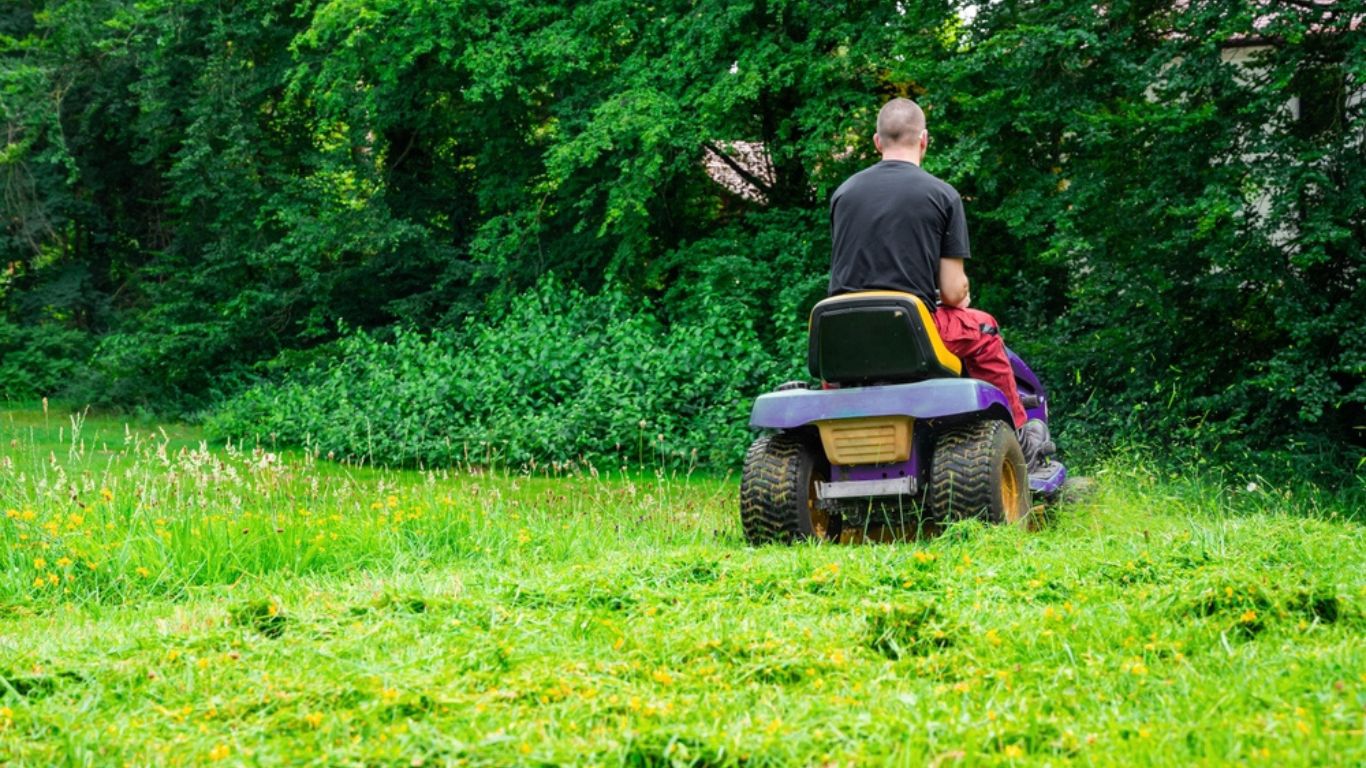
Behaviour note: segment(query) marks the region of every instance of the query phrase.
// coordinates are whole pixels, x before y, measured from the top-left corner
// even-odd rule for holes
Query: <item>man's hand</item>
[[[963,258],[941,258],[939,279],[940,289],[940,300],[942,304],[953,307],[966,308],[970,305],[970,289],[969,282],[964,269]]]

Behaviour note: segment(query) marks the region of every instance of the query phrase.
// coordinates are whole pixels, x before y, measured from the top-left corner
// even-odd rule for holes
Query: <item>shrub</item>
[[[93,345],[91,336],[81,331],[54,324],[25,325],[14,323],[0,316],[0,398],[7,400],[29,400],[62,394],[84,373],[86,360]]]
[[[320,359],[277,382],[264,382],[223,403],[208,420],[209,431],[219,436],[302,444],[324,453],[385,464],[594,459],[732,464],[740,457],[750,438],[746,418],[753,397],[789,374],[760,343],[750,322],[731,316],[723,305],[713,305],[683,322],[665,326],[649,309],[613,287],[591,297],[548,278],[518,299],[505,317],[431,335],[400,329],[388,340],[360,331],[339,340],[330,359]]]

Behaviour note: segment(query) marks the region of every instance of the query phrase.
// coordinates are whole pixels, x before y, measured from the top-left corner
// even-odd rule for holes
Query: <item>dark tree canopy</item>
[[[619,295],[662,334],[678,328],[746,328],[749,388],[795,374],[805,311],[820,295],[828,262],[827,198],[838,182],[875,158],[870,139],[877,107],[891,95],[913,96],[927,109],[933,141],[926,165],[964,193],[973,235],[975,303],[1002,317],[1008,338],[1051,382],[1074,442],[1099,446],[1114,437],[1358,456],[1366,439],[1366,292],[1361,289],[1366,241],[1366,10],[1361,3],[1131,2],[811,2],[804,0],[493,2],[482,0],[12,0],[0,8],[0,397],[56,395],[182,412],[206,409],[256,383],[331,357],[337,340],[360,329],[383,341],[395,327],[445,333],[459,347],[544,289],[546,276],[591,294]]]

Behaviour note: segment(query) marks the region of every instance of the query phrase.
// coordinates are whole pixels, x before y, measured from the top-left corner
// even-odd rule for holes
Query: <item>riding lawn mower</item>
[[[1032,467],[1027,466],[1005,394],[994,385],[964,376],[962,363],[944,347],[926,303],[913,294],[887,291],[849,293],[820,301],[810,315],[807,369],[821,384],[796,381],[758,397],[752,408],[750,426],[765,431],[748,449],[742,474],[740,508],[744,534],[752,544],[805,540],[849,541],[870,533],[972,518],[998,523],[1032,525],[1035,521],[1033,500],[1049,501],[1058,497],[1067,475],[1065,467],[1048,456],[1053,446],[1047,439],[1048,399],[1041,382],[1020,358],[1007,350],[1029,423],[1043,446]]]

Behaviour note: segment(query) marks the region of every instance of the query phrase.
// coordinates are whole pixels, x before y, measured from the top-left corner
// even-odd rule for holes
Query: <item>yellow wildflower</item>
[[[212,748],[209,754],[209,758],[214,761],[220,761],[226,759],[231,753],[230,749],[227,745],[219,744]]]
[[[47,566],[47,562],[44,558],[40,557],[34,559],[33,564],[34,568],[40,571],[44,570]]]
[[[72,565],[73,561],[69,558],[65,557],[60,557],[56,562],[57,567],[64,569]]]
[[[1240,616],[1240,621],[1243,623],[1251,623],[1257,620],[1258,616],[1254,610],[1249,609]]]

